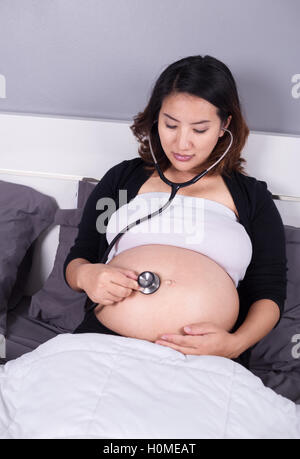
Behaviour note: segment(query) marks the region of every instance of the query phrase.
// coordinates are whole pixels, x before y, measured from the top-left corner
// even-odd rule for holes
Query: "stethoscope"
[[[119,238],[128,230],[144,221],[149,219],[165,210],[171,203],[179,189],[191,185],[195,183],[204,176],[223,159],[228,152],[233,142],[233,136],[230,130],[224,128],[220,128],[229,133],[231,137],[230,143],[226,150],[222,155],[215,163],[193,178],[186,182],[178,183],[173,182],[166,178],[160,168],[153,152],[150,135],[147,137],[149,142],[150,151],[157,171],[161,179],[173,189],[168,200],[161,208],[149,215],[137,220],[138,221],[132,223],[122,230],[111,242],[105,252],[100,262],[105,264],[108,256],[111,250]],[[139,291],[144,294],[151,294],[157,291],[160,286],[160,279],[158,275],[150,271],[145,271],[138,275],[137,281],[140,287]],[[94,302],[91,307],[92,309],[98,304]]]

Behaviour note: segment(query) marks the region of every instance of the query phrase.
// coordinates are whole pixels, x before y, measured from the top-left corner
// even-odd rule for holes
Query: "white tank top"
[[[139,246],[153,244],[169,245],[186,248],[203,254],[215,261],[229,274],[237,287],[239,282],[244,276],[252,257],[252,243],[243,225],[238,222],[238,218],[233,211],[223,204],[208,199],[177,194],[169,206],[159,214],[144,221],[125,232],[117,241],[108,256],[107,262],[117,255],[126,250]],[[169,193],[163,192],[150,192],[139,194],[127,204],[122,206],[113,213],[109,220],[106,231],[107,242],[110,243],[119,232],[135,221],[157,210],[168,201]]]

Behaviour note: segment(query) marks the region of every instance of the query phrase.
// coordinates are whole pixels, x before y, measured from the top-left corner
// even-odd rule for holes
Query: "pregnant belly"
[[[161,245],[146,245],[127,250],[114,257],[108,264],[123,268],[134,270],[138,274],[144,271],[153,271],[160,277],[161,283],[159,288],[156,292],[147,295],[133,290],[130,296],[117,303],[104,306],[100,304],[95,308],[96,317],[107,327],[123,336],[154,341],[164,333],[171,333],[184,334],[183,327],[189,324],[201,322],[211,322],[229,331],[235,324],[239,310],[239,298],[234,282],[222,267],[206,256],[194,251],[173,246]]]

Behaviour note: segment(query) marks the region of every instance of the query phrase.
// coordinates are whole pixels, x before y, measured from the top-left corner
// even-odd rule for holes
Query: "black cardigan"
[[[240,312],[234,330],[239,327],[244,320],[252,303],[261,299],[271,299],[278,305],[281,317],[286,297],[287,275],[287,264],[284,226],[280,215],[265,182],[237,172],[232,172],[229,177],[223,175],[224,180],[232,196],[239,215],[239,223],[244,226],[252,242],[253,254],[243,280],[239,282],[237,289],[240,301]],[[96,221],[100,214],[106,210],[96,210],[96,203],[101,198],[112,198],[116,204],[116,209],[119,209],[119,190],[127,190],[127,203],[133,199],[142,185],[153,172],[144,170],[145,161],[138,157],[131,160],[125,160],[109,169],[93,190],[86,203],[79,226],[78,235],[64,263],[64,277],[66,282],[66,268],[71,259],[82,258],[94,263],[100,262],[108,245],[105,234],[98,232],[96,228]],[[93,303],[88,297],[87,306]],[[122,198],[121,205],[127,204]],[[104,222],[107,226],[108,219]]]

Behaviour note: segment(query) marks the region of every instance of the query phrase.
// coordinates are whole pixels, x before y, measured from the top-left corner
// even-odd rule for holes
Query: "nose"
[[[178,153],[190,149],[192,144],[190,136],[190,132],[186,129],[178,129],[177,134],[176,145],[177,143],[177,151]]]

